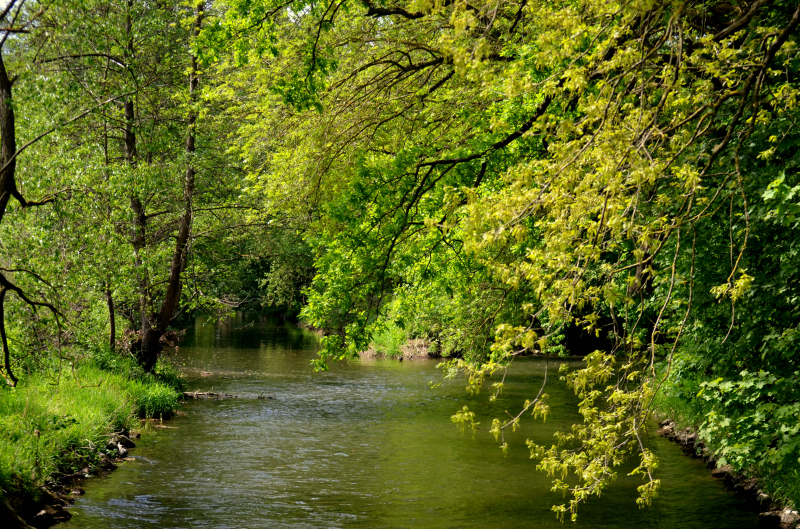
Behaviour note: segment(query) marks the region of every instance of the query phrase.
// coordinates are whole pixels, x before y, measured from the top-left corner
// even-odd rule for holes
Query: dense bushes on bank
[[[759,479],[759,488],[769,496],[775,504],[796,509],[800,506],[800,461],[793,457],[783,457],[778,461],[768,461],[769,451],[785,445],[776,441],[776,436],[769,433],[770,416],[761,412],[761,428],[754,427],[754,418],[746,412],[759,407],[745,408],[735,416],[722,416],[715,398],[704,399],[705,387],[709,387],[714,381],[695,376],[681,376],[686,374],[679,370],[670,377],[656,399],[655,406],[660,417],[665,417],[675,421],[675,430],[691,429],[699,434],[698,438],[716,458],[720,467],[728,463],[737,472]],[[747,425],[747,432],[739,432],[735,435],[726,435],[717,428],[720,423],[742,426]],[[725,453],[737,452],[748,456],[725,459]],[[735,401],[742,396],[738,395],[731,401]],[[759,446],[760,441],[768,446]]]

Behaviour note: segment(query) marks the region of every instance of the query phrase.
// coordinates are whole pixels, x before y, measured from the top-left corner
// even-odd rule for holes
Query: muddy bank
[[[399,347],[399,354],[388,354],[378,351],[371,347],[367,350],[358,354],[365,358],[389,358],[401,360],[414,360],[421,359],[442,358],[441,354],[433,350],[432,341],[422,339],[409,340]]]
[[[685,454],[695,458],[700,458],[704,460],[711,471],[712,477],[723,481],[725,486],[745,501],[747,507],[759,513],[759,527],[782,529],[800,529],[800,513],[775,501],[760,488],[759,479],[742,473],[735,472],[732,466],[726,465],[719,467],[716,458],[709,449],[698,437],[696,432],[690,428],[679,428],[673,420],[668,419],[660,422],[660,427],[656,433],[679,444]]]

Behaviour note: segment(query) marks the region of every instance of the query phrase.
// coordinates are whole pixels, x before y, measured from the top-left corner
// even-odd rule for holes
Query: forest
[[[279,314],[321,332],[321,349],[309,373],[373,348],[392,357],[408,341],[422,341],[441,361],[441,376],[464,381],[468,393],[497,399],[512,363],[530,356],[548,358],[550,372],[511,413],[486,422],[465,405],[453,410],[452,422],[466,431],[488,430],[502,449],[521,423],[549,416],[548,384],[562,379],[577,397],[581,420],[545,446],[530,440],[531,472],[545,472],[564,498],[554,515],[577,521],[582,504],[613,486],[623,461],[635,460],[640,507],[659,502],[659,461],[641,437],[665,417],[693,430],[720,466],[758,478],[763,489],[789,507],[800,507],[800,6],[791,0],[199,0],[5,0],[0,17],[0,333],[4,387],[0,388],[0,498],[37,497],[48,484],[101,455],[83,445],[103,444],[109,431],[175,412],[183,386],[179,370],[164,359],[196,313],[223,317],[237,310]],[[558,369],[560,358],[583,356],[579,369]]]

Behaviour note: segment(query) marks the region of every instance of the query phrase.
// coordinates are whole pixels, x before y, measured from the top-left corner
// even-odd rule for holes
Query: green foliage
[[[553,476],[554,489],[571,496],[555,512],[576,519],[578,506],[610,486],[624,457],[639,458],[640,505],[649,505],[658,494],[657,461],[641,440],[655,404],[682,409],[724,461],[768,475],[796,461],[800,318],[799,132],[797,128],[800,7],[788,0],[752,4],[752,11],[726,2],[633,1],[414,2],[221,0],[205,11],[205,28],[198,38],[188,37],[192,13],[184,6],[161,4],[54,3],[42,17],[42,30],[12,42],[9,62],[23,74],[17,84],[20,138],[29,139],[101,99],[132,91],[133,118],[111,105],[31,146],[17,177],[22,192],[65,196],[44,208],[9,207],[1,228],[3,273],[40,299],[52,300],[66,317],[61,320],[20,298],[5,304],[14,369],[45,372],[56,359],[77,361],[85,350],[102,350],[107,326],[103,301],[114,298],[129,330],[144,331],[163,298],[175,252],[174,234],[190,202],[193,233],[182,262],[182,311],[237,306],[247,300],[297,313],[326,334],[318,366],[365,351],[370,343],[395,355],[403,338],[424,339],[447,357],[446,375],[464,371],[472,394],[521,355],[566,355],[565,337],[576,331],[605,344],[564,379],[577,394],[582,421],[548,447],[528,444],[539,468]],[[546,415],[546,396],[541,385],[515,415],[494,419],[489,430],[505,448],[505,430],[515,431],[524,412]],[[152,413],[169,406],[168,391],[130,384],[137,412]],[[202,64],[201,94],[189,93],[183,75],[189,64],[186,43]],[[98,353],[96,365],[143,380],[128,362]],[[197,151],[186,154],[183,122],[194,111]],[[187,165],[198,169],[194,192],[181,185]],[[138,145],[135,154],[109,132],[119,128]],[[453,417],[460,426],[478,426],[466,408]],[[175,388],[180,379],[161,373]],[[92,21],[89,32],[75,19]]]
[[[708,403],[709,410],[700,430],[700,439],[713,442],[720,465],[731,464],[738,470],[746,469],[752,466],[774,467],[780,469],[789,458],[800,464],[800,395],[799,391],[800,373],[796,372],[788,378],[779,377],[764,371],[756,373],[742,371],[736,381],[717,379],[702,383],[701,395]]]
[[[374,333],[372,342],[369,344],[376,353],[392,357],[402,356],[401,348],[408,340],[408,335],[403,329],[393,322],[389,322],[382,330]]]
[[[762,195],[763,200],[772,206],[773,202],[776,206],[765,214],[766,218],[788,227],[795,226],[800,217],[800,184],[790,187],[785,183],[786,177],[784,173],[778,178],[770,183]]]
[[[789,388],[788,394],[774,393],[775,383],[784,384],[766,373],[742,373],[742,379],[735,382],[719,380],[703,381],[703,376],[692,369],[677,364],[653,403],[660,416],[673,419],[678,429],[689,428],[701,431],[707,447],[723,458],[727,455],[731,459],[720,459],[717,464],[729,463],[739,470],[759,478],[759,488],[768,494],[775,502],[796,508],[800,503],[800,463],[796,460],[799,453],[788,448],[797,441],[769,432],[775,428],[780,430],[782,426],[796,427],[796,420],[787,424],[782,417],[773,417],[770,409],[779,402],[797,404],[791,400],[796,388]],[[740,398],[730,389],[742,387],[745,394]],[[758,408],[767,408],[767,413],[758,413]],[[767,398],[756,399],[757,395]]]
[[[429,337],[446,355],[461,356],[446,369],[466,371],[471,393],[483,385],[486,375],[507,368],[519,354],[563,355],[565,334],[572,329],[608,340],[607,350],[590,353],[584,368],[563,375],[578,396],[584,421],[558,436],[554,447],[530,446],[540,468],[554,476],[554,487],[572,497],[555,512],[576,518],[578,505],[610,486],[624,457],[639,457],[640,505],[648,505],[658,493],[657,461],[640,440],[659,390],[690,402],[705,382],[704,400],[690,405],[708,439],[731,435],[730,445],[712,445],[737,465],[775,465],[795,455],[796,395],[787,389],[798,369],[796,334],[800,320],[797,217],[798,153],[798,7],[788,0],[758,6],[749,14],[722,2],[664,2],[526,2],[522,4],[395,2],[388,6],[321,3],[300,15],[295,5],[283,12],[274,2],[234,3],[219,28],[240,28],[273,9],[268,31],[279,53],[274,60],[252,53],[229,80],[229,91],[262,118],[242,124],[236,150],[246,162],[251,193],[274,216],[302,227],[317,267],[303,317],[326,332],[321,361],[352,356],[376,341],[390,351],[401,335]],[[518,419],[498,418],[491,432],[515,429]],[[465,409],[453,417],[461,426],[474,422]],[[230,73],[232,61],[222,59],[220,72]],[[316,67],[317,56],[337,68]],[[276,108],[278,100],[288,101],[294,108]],[[541,391],[524,409],[541,403]],[[242,39],[266,37],[254,31]]]
[[[76,369],[55,373],[26,376],[16,388],[0,386],[0,494],[35,494],[37,487],[63,474],[73,473],[96,462],[111,432],[124,428],[138,426],[138,417],[170,415],[178,406],[178,394],[174,388],[147,374],[135,379],[129,378],[129,373],[117,366],[114,371],[104,370],[90,363]]]

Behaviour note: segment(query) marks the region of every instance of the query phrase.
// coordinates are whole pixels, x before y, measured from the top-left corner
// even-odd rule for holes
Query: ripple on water
[[[198,319],[174,360],[191,375],[191,388],[240,395],[237,399],[191,401],[185,407],[186,415],[173,418],[172,429],[146,434],[133,452],[135,458],[110,475],[85,482],[86,494],[71,508],[75,516],[63,529],[93,528],[327,528],[366,527],[481,528],[490,527],[551,529],[567,527],[556,520],[549,507],[564,500],[550,491],[550,481],[535,470],[523,442],[528,436],[546,444],[556,430],[575,420],[574,397],[556,383],[547,388],[554,414],[544,423],[528,423],[509,439],[511,453],[504,458],[492,437],[461,435],[448,418],[466,403],[486,421],[518,407],[542,375],[542,364],[536,361],[519,362],[507,378],[507,391],[495,402],[465,395],[460,382],[429,389],[428,382],[440,378],[433,362],[358,361],[333,365],[327,373],[311,373],[310,361],[315,355],[316,339],[310,332],[263,318],[251,321],[240,315],[218,325]],[[741,510],[739,502],[710,477],[703,463],[681,456],[679,448],[656,436],[646,440],[661,459],[660,476],[665,487],[652,509],[637,509],[634,499],[639,481],[625,475],[631,469],[620,468],[618,484],[581,509],[579,528],[748,529],[757,527],[757,516]],[[274,399],[255,399],[260,394]],[[200,378],[200,371],[213,373]]]

